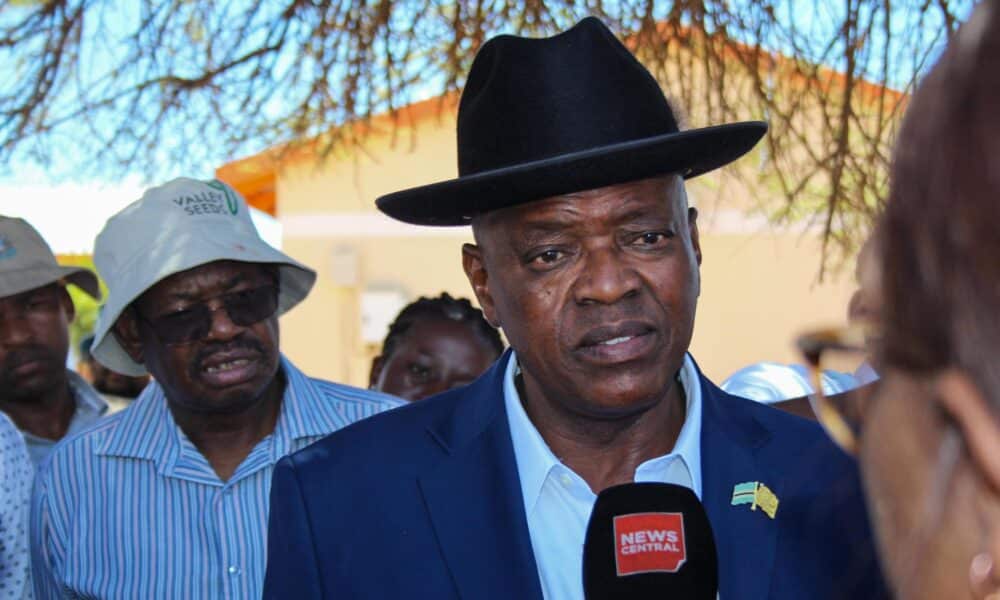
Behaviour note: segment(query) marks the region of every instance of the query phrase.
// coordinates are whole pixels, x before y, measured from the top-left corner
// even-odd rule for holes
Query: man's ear
[[[967,374],[956,369],[948,369],[937,378],[937,398],[945,412],[955,421],[962,432],[966,447],[974,465],[994,490],[1000,493],[1000,429],[994,409],[976,384],[969,378]]]
[[[381,373],[384,366],[385,360],[383,355],[379,355],[373,359],[370,371],[369,380],[369,389],[375,389]]]
[[[698,210],[694,207],[688,207],[688,220],[689,234],[696,259],[699,266],[702,266],[702,253],[700,247],[699,231],[697,225]]]
[[[489,285],[489,276],[486,268],[481,249],[477,245],[466,243],[462,248],[463,268],[484,315],[485,319],[495,328],[500,328],[501,324],[496,313],[496,309]]]
[[[143,357],[143,346],[139,332],[138,321],[135,313],[135,309],[130,305],[124,310],[115,323],[112,328],[112,332],[119,344],[132,359],[134,361],[139,364],[144,364]]]

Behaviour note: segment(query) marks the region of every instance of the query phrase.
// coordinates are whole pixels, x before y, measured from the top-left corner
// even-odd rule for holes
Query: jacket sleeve
[[[303,495],[292,457],[286,457],[277,464],[273,476],[271,488],[268,539],[268,557],[263,594],[263,600],[292,598],[301,599],[319,599],[324,597],[309,511],[306,500]]]

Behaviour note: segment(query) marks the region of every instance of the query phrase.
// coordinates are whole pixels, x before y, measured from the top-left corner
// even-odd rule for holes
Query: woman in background
[[[373,360],[370,376],[370,387],[412,401],[421,399],[471,382],[488,369],[504,350],[504,345],[497,330],[486,321],[481,311],[464,298],[456,299],[445,293],[435,298],[423,297],[403,308],[390,327],[380,355]]]

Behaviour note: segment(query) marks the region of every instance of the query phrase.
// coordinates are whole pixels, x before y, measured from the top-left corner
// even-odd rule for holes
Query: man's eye
[[[416,363],[410,363],[407,369],[412,378],[417,381],[425,381],[429,379],[431,374],[431,369],[423,365]]]
[[[661,245],[673,236],[672,232],[656,231],[651,232],[645,232],[637,236],[635,243],[641,246],[654,246]]]
[[[51,298],[42,296],[38,296],[28,299],[24,306],[28,310],[36,311],[37,310],[46,310],[52,307],[56,304],[55,300]]]
[[[549,249],[534,255],[531,261],[532,263],[541,264],[551,264],[557,261],[565,255],[562,251],[554,249]]]
[[[178,326],[193,320],[197,320],[198,316],[198,311],[191,309],[184,309],[166,313],[156,318],[155,320],[171,326]]]

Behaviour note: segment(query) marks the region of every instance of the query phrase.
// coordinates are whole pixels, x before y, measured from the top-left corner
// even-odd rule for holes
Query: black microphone
[[[659,600],[716,600],[718,589],[718,561],[713,534],[706,512],[696,496],[690,489],[678,485],[655,483],[635,483],[608,488],[599,494],[589,521],[583,551],[583,586],[586,600],[623,600],[655,598]]]

